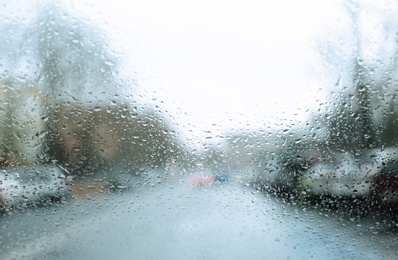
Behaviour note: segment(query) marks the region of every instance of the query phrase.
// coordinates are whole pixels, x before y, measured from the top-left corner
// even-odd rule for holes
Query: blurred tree
[[[81,102],[96,98],[100,95],[103,97],[105,93],[109,95],[108,98],[114,98],[111,94],[117,94],[118,81],[117,72],[120,66],[120,60],[107,43],[106,38],[99,29],[92,25],[87,21],[69,14],[55,3],[51,3],[43,6],[38,6],[37,15],[28,28],[25,33],[23,42],[21,47],[21,51],[30,53],[33,62],[37,67],[37,81],[42,83],[45,88],[55,93],[54,99],[62,96],[63,100],[79,101]]]
[[[396,95],[393,95],[386,109],[384,115],[383,113],[382,121],[377,131],[380,135],[380,141],[382,146],[398,146],[398,110],[395,103],[396,101]]]
[[[44,99],[41,106],[47,113],[41,116],[48,126],[46,145],[47,160],[55,159],[77,172],[84,169],[88,172],[102,168],[111,172],[122,161],[135,170],[162,165],[180,151],[172,124],[166,123],[160,107],[156,112],[149,109],[147,104],[136,105],[133,93],[134,79],[130,85],[124,84],[118,74],[121,66],[121,60],[114,50],[107,43],[108,39],[103,32],[87,20],[71,14],[65,8],[54,2],[38,5],[33,15],[22,25],[18,24],[14,27],[14,21],[10,21],[7,26],[0,26],[0,29],[10,34],[14,29],[19,37],[4,41],[0,46],[9,50],[1,52],[4,66],[8,67],[7,77],[31,81],[42,90]]]
[[[351,58],[344,64],[347,58],[336,55],[333,66],[340,67],[345,67],[344,71],[340,68],[335,70],[341,71],[337,84],[339,93],[333,93],[329,110],[323,115],[324,119],[319,121],[324,123],[328,131],[327,142],[332,149],[347,151],[357,154],[362,150],[380,146],[380,145],[390,143],[386,141],[387,135],[393,134],[391,122],[386,122],[392,118],[382,120],[381,127],[377,126],[380,116],[375,112],[377,103],[383,103],[379,101],[385,97],[385,92],[383,87],[393,88],[396,87],[386,81],[394,72],[395,60],[391,63],[389,59],[383,60],[383,52],[387,50],[372,50],[381,54],[380,61],[375,63],[371,58],[367,57],[368,47],[368,41],[363,22],[365,13],[363,9],[366,4],[358,1],[347,1],[343,3],[345,12],[351,24],[352,39],[352,43],[346,46],[352,46]],[[378,26],[379,33],[386,34],[392,28],[387,28],[386,23],[397,22],[383,16],[388,12],[378,13],[380,21],[383,26]],[[338,50],[338,46],[332,44],[326,48],[336,54],[343,52]],[[390,49],[386,49],[392,52],[388,56],[398,57],[397,47]],[[381,110],[385,111],[393,107],[388,108],[384,105]],[[331,59],[325,56],[325,60],[329,62]],[[381,42],[386,39],[377,39]]]

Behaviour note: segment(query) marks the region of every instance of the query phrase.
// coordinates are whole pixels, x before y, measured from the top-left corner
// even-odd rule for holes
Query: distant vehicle
[[[210,174],[191,174],[188,178],[188,184],[193,188],[197,188],[202,186],[207,188],[212,187],[216,180],[214,176]]]
[[[229,175],[226,173],[211,174],[207,173],[197,173],[189,175],[187,180],[190,187],[194,188],[203,187],[208,188],[213,186],[214,185],[218,185],[223,184],[229,181]]]
[[[9,167],[0,170],[0,206],[3,210],[7,211],[13,208],[22,208],[28,206],[42,204],[53,199],[65,197],[69,193],[68,182],[63,170],[55,165],[29,165],[31,166]]]

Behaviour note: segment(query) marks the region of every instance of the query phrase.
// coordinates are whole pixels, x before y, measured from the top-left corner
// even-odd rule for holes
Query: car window
[[[0,259],[351,259],[395,259],[397,254],[398,200],[398,136],[397,81],[398,33],[397,2],[388,0],[378,1],[257,1],[157,1],[59,1],[2,2],[0,10],[2,39],[0,45]]]

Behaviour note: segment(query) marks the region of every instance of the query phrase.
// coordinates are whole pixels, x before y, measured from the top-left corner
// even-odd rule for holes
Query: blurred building
[[[176,135],[172,135],[174,127],[164,120],[159,114],[146,112],[137,112],[127,104],[103,106],[91,106],[83,104],[65,104],[59,104],[52,115],[56,123],[51,126],[51,131],[54,136],[51,145],[50,153],[52,157],[62,164],[75,175],[84,176],[94,175],[112,179],[119,173],[137,174],[147,169],[159,167],[181,155],[181,146]]]

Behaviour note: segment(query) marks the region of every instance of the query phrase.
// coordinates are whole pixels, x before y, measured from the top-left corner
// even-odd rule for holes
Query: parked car
[[[398,204],[398,159],[392,160],[386,163],[385,164],[380,172],[373,176],[373,180],[372,180],[374,187],[370,196],[372,203],[374,207],[382,209],[382,208],[386,209],[390,211],[396,211]]]
[[[300,190],[312,195],[320,195],[324,194],[340,196],[349,196],[353,195],[358,196],[365,196],[371,191],[372,185],[371,179],[379,170],[378,164],[364,161],[356,158],[351,153],[338,153],[332,160],[324,161],[319,160],[317,163],[305,170],[299,180],[298,185]]]
[[[55,199],[66,197],[69,193],[68,180],[63,169],[55,165],[31,165],[27,166],[9,167],[0,170],[0,208],[6,211],[15,208],[22,208],[28,206],[42,204]]]
[[[354,154],[347,152],[339,152],[315,153],[310,156],[292,156],[283,158],[275,157],[268,163],[264,173],[259,178],[263,185],[272,191],[281,191],[290,194],[302,194],[306,196],[317,196],[326,195],[346,197],[362,197],[377,198],[378,201],[398,199],[395,195],[398,184],[398,148],[391,147],[389,148],[383,148],[365,150],[358,154]],[[388,192],[390,197],[382,194]]]
[[[398,148],[390,148],[365,150],[360,154],[355,156],[349,153],[336,153],[334,157],[330,160],[325,161],[319,160],[313,165],[303,172],[299,182],[300,189],[314,195],[327,194],[339,196],[369,196],[375,192],[374,179],[386,170],[386,166],[398,161]]]

